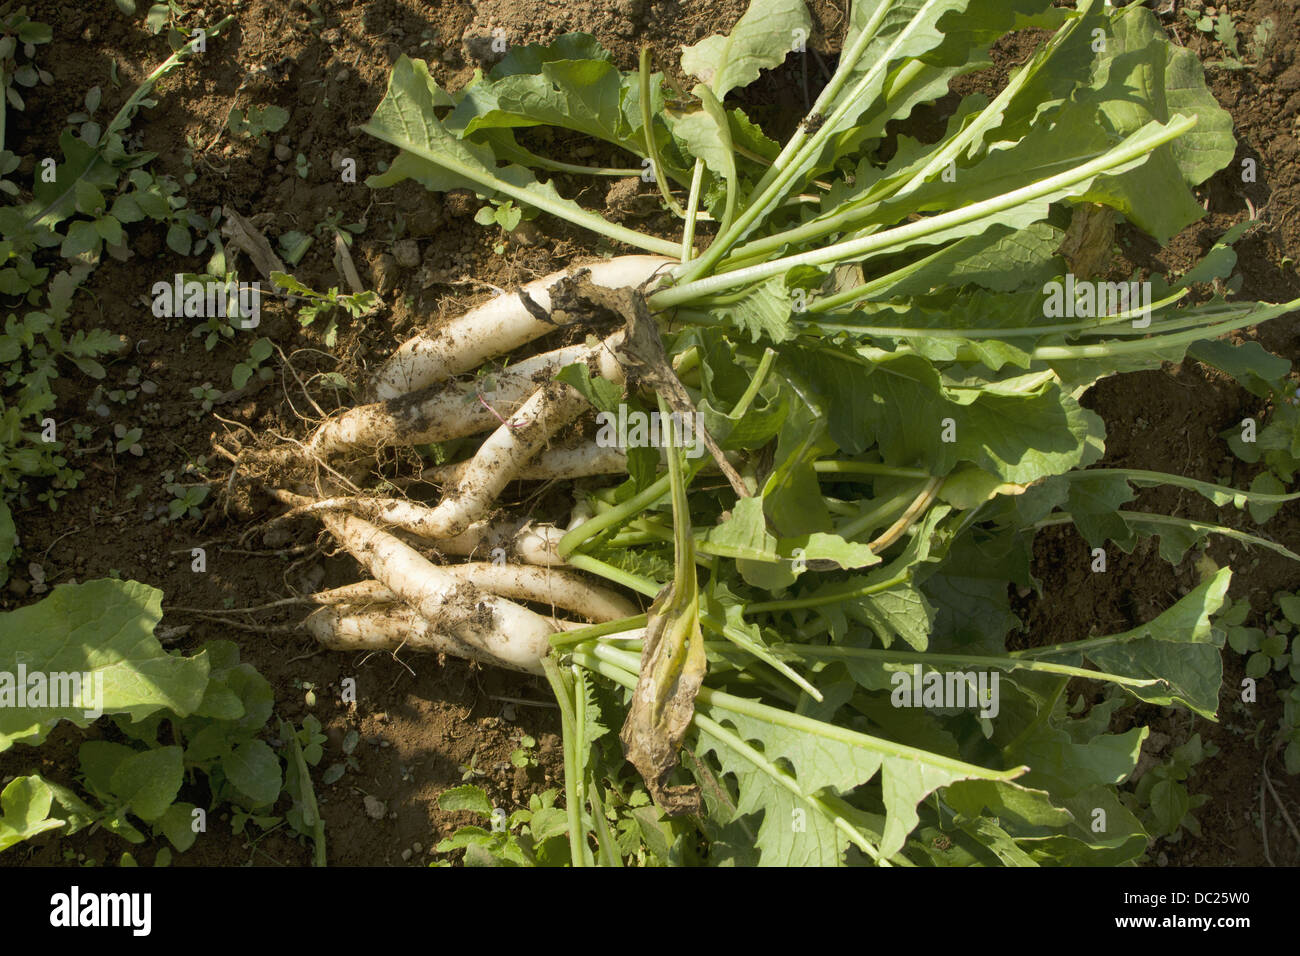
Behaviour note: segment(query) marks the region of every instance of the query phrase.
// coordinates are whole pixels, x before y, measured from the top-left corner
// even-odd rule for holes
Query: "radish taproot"
[[[519,293],[500,295],[448,322],[435,331],[415,336],[399,347],[378,372],[373,383],[374,393],[379,400],[393,399],[476,368],[487,359],[504,354],[554,330],[555,324],[536,318],[525,305]],[[594,284],[609,288],[638,287],[649,282],[676,262],[665,257],[648,255],[631,255],[562,270],[525,284],[520,291],[548,313],[551,308],[550,290],[558,281],[587,269]]]
[[[448,633],[506,665],[541,673],[540,659],[549,651],[549,636],[557,630],[546,618],[514,602],[486,593],[445,572],[396,537],[353,515],[329,512],[322,517],[327,529],[379,582],[387,587],[434,629]]]
[[[621,329],[595,345],[570,346],[529,357],[483,379],[435,385],[393,399],[357,406],[318,427],[306,444],[308,453],[324,459],[356,449],[368,450],[384,446],[412,445],[451,440],[485,431],[504,420],[565,366],[582,363],[593,367],[593,371],[620,383],[624,378],[616,353],[624,338]]]

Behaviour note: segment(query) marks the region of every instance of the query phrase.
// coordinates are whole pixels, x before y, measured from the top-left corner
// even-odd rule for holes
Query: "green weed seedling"
[[[364,232],[366,228],[365,220],[346,224],[342,222],[344,213],[340,210],[335,211],[332,207],[327,209],[326,214],[313,230],[316,238],[321,239],[328,237],[331,241],[335,235],[339,236],[348,247],[352,246],[354,237]]]
[[[554,806],[559,792],[553,788],[530,796],[528,808],[515,811],[507,820],[504,810],[494,808],[485,791],[475,785],[464,785],[444,792],[439,798],[439,808],[447,812],[465,811],[484,818],[489,826],[462,826],[448,839],[441,841],[436,848],[440,854],[464,850],[464,864],[475,866],[516,866],[563,865],[570,859],[566,832],[568,824],[565,810]]]
[[[325,344],[331,348],[336,344],[338,327],[335,312],[340,308],[354,319],[368,315],[376,310],[382,303],[377,293],[369,291],[353,294],[340,294],[338,287],[333,287],[327,292],[318,292],[308,287],[292,276],[285,273],[273,272],[271,278],[275,285],[286,292],[307,302],[298,308],[298,319],[301,326],[305,328],[322,318],[327,319],[324,335]]]
[[[1134,809],[1152,838],[1176,842],[1181,839],[1184,829],[1199,838],[1201,834],[1199,823],[1192,812],[1209,800],[1208,794],[1190,794],[1187,782],[1197,764],[1218,754],[1218,747],[1212,743],[1203,744],[1199,734],[1194,734],[1187,742],[1173,750],[1168,759],[1148,770],[1138,782],[1131,796]]]
[[[475,215],[475,220],[478,224],[489,227],[494,224],[498,226],[503,234],[508,234],[514,231],[522,221],[534,219],[537,214],[533,208],[516,206],[512,200],[507,199],[503,201],[495,200],[479,209]],[[499,255],[505,252],[504,235],[502,240],[494,244],[494,252]]]
[[[201,385],[190,388],[190,393],[193,398],[200,402],[201,413],[207,413],[213,409],[215,401],[223,394],[209,382],[205,382]]]
[[[201,517],[200,507],[207,498],[211,489],[206,485],[184,485],[176,483],[168,483],[165,489],[173,496],[168,505],[168,520],[175,521],[184,518],[196,519]]]
[[[271,105],[264,107],[252,106],[245,110],[232,107],[227,118],[227,127],[233,135],[254,140],[260,146],[265,147],[269,145],[268,133],[277,133],[285,127],[290,117],[289,112],[282,107]]]
[[[525,768],[537,766],[537,760],[533,750],[536,746],[536,740],[532,736],[524,735],[519,742],[519,746],[511,753],[510,762],[515,768]]]
[[[342,744],[344,759],[331,764],[325,771],[322,777],[322,783],[329,786],[341,779],[347,771],[360,772],[360,764],[354,753],[360,739],[359,732],[355,729],[351,729],[345,734]]]
[[[96,381],[106,378],[101,358],[122,349],[122,338],[103,329],[64,331],[76,294],[107,254],[120,259],[130,255],[125,226],[147,219],[167,224],[167,246],[184,254],[193,248],[189,232],[200,218],[187,209],[176,182],[147,171],[154,154],[130,149],[126,134],[139,109],[156,105],[151,94],[160,80],[181,65],[197,46],[197,40],[183,40],[176,52],[155,68],[107,122],[96,118],[102,99],[101,87],[90,88],[60,134],[56,156],[31,156],[35,172],[29,183],[0,182],[0,188],[16,200],[0,209],[0,293],[18,303],[0,324],[0,384],[7,392],[0,406],[0,584],[8,579],[8,566],[19,548],[11,509],[30,506],[32,498],[55,507],[58,499],[84,479],[84,474],[68,465],[64,442],[47,424],[56,401],[51,382],[70,367]],[[32,77],[27,70],[37,45],[49,41],[49,27],[29,21],[22,7],[0,19],[0,54],[0,74],[22,86]],[[14,172],[22,158],[0,150],[0,176]],[[7,109],[26,107],[13,84],[6,86]],[[232,20],[228,19],[206,30],[205,41],[218,37]],[[0,107],[0,137],[6,108]],[[139,442],[137,437],[123,447],[127,451]]]
[[[272,354],[273,348],[271,341],[266,338],[260,338],[251,343],[247,359],[237,364],[232,371],[232,384],[237,389],[242,389],[255,374],[264,381],[271,379],[272,370],[262,365]]]
[[[120,423],[114,426],[115,450],[117,454],[129,453],[137,457],[143,456],[144,449],[141,443],[143,436],[143,427],[130,428]]]

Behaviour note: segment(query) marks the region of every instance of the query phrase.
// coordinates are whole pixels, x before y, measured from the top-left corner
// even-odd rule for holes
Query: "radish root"
[[[554,633],[641,614],[640,604],[565,567],[557,547],[565,532],[554,524],[502,517],[498,512],[505,489],[515,480],[560,481],[626,473],[626,451],[596,445],[586,438],[558,440],[561,432],[591,410],[586,398],[575,388],[555,380],[561,368],[584,364],[593,380],[600,378],[623,388],[629,382],[625,364],[636,370],[636,381],[663,391],[666,363],[660,345],[647,362],[648,311],[638,327],[626,302],[642,302],[631,293],[648,285],[673,262],[658,256],[627,256],[581,268],[565,269],[499,296],[397,348],[372,379],[372,402],[346,410],[318,425],[305,442],[288,439],[294,448],[241,448],[236,469],[265,468],[257,477],[272,496],[290,507],[271,524],[314,517],[363,568],[369,580],[240,612],[317,604],[304,624],[317,641],[328,649],[396,650],[398,647],[453,655],[539,675]],[[410,488],[421,481],[442,489],[436,504],[366,491],[365,472],[394,470],[394,458],[379,454],[387,450],[482,436],[472,456],[455,464],[401,472],[407,465],[399,456],[393,475],[380,488]],[[601,337],[516,359],[496,370],[483,365],[563,326],[587,319],[604,327]],[[571,523],[580,523],[592,513],[584,498],[571,502]],[[688,407],[689,398],[673,376],[675,406]],[[438,560],[465,559],[463,563],[439,564]],[[629,351],[630,335],[642,344]]]

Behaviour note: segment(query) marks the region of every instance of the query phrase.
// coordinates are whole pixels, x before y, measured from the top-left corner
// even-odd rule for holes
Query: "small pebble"
[[[379,820],[383,819],[387,811],[386,804],[382,801],[370,795],[365,795],[363,802],[366,814],[372,819]]]
[[[407,848],[402,851],[401,856],[402,861],[409,861],[413,855],[411,849]]]

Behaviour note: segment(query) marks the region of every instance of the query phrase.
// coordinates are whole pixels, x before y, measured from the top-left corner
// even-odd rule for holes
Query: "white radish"
[[[422,536],[438,538],[459,534],[475,521],[485,517],[499,495],[527,462],[536,455],[559,429],[575,420],[589,405],[576,390],[562,383],[552,382],[542,388],[522,406],[512,420],[502,424],[482,445],[471,461],[462,479],[428,516]]]
[[[481,446],[466,468],[458,484],[433,508],[396,499],[351,499],[351,510],[426,538],[438,539],[457,535],[485,516],[501,492],[527,462],[534,457],[560,428],[576,419],[589,406],[581,394],[566,383],[551,381],[539,388],[509,421],[503,422]],[[622,370],[607,339],[597,357],[600,372],[607,378],[622,380]],[[336,500],[316,506],[325,511],[334,506]]]
[[[485,381],[458,382],[388,401],[359,406],[320,426],[307,442],[308,452],[323,459],[357,448],[371,449],[388,445],[412,445],[463,437],[493,428],[536,392],[539,385],[552,379],[564,366],[580,363],[597,363],[602,373],[612,373],[620,383],[624,379],[614,351],[624,340],[621,329],[598,344],[569,346],[521,360]]]
[[[486,592],[502,597],[558,607],[577,613],[597,623],[624,618],[641,613],[641,609],[620,594],[592,583],[576,573],[531,565],[485,562],[437,566],[439,571]],[[326,605],[382,605],[400,602],[401,598],[379,581],[359,582],[290,601]]]
[[[366,651],[397,650],[404,647],[415,651],[440,653],[528,673],[538,673],[537,669],[504,662],[446,632],[433,628],[411,608],[399,604],[357,606],[343,604],[322,607],[307,618],[306,628],[327,649],[346,651]],[[555,621],[558,630],[571,630],[589,626],[579,622]],[[643,635],[643,629],[628,635]]]
[[[401,605],[375,605],[362,607],[343,604],[323,607],[307,618],[306,627],[319,643],[328,649],[369,651],[394,650],[404,647],[417,651],[441,653],[529,673],[540,673],[540,661],[535,669],[504,661],[450,634],[432,627],[411,608]]]
[[[641,609],[616,592],[590,583],[576,573],[529,565],[476,562],[460,565],[442,566],[442,570],[487,592],[508,598],[555,606],[581,615],[597,623],[629,617],[641,613]]]
[[[627,459],[624,451],[615,446],[603,447],[589,443],[545,449],[522,467],[516,474],[516,479],[528,480],[572,479],[596,476],[625,474],[627,470]],[[472,463],[472,459],[464,462],[424,469],[420,478],[440,485],[458,484]]]
[[[435,507],[396,498],[340,497],[321,500],[302,509],[297,513],[315,513],[347,510],[382,523],[387,527],[400,528],[422,537],[436,540],[457,535],[485,516],[502,490],[514,478],[516,470],[535,454],[555,431],[577,418],[587,406],[581,395],[567,385],[553,382],[539,390],[519,411],[514,420],[504,423],[485,441],[467,467],[459,484]]]
[[[518,294],[500,295],[454,319],[432,332],[416,336],[399,347],[378,372],[372,388],[380,400],[392,399],[475,368],[487,359],[511,351],[553,330],[555,325],[533,317]],[[584,268],[590,270],[593,283],[607,288],[640,287],[676,261],[649,255],[630,255],[558,271],[522,286],[522,290],[545,311],[551,311],[550,288],[560,280]]]
[[[353,515],[332,512],[325,515],[323,521],[335,538],[378,580],[428,623],[436,631],[445,632],[483,652],[496,661],[535,673],[542,673],[540,661],[549,651],[549,636],[557,628],[544,617],[508,600],[483,593],[436,566],[398,538]]]
[[[495,558],[498,548],[501,557],[510,556],[524,563],[542,566],[557,566],[565,563],[558,553],[558,545],[565,532],[553,525],[527,522],[493,522],[481,521],[473,524],[462,533],[452,537],[441,539],[437,542],[437,550],[447,555]]]

